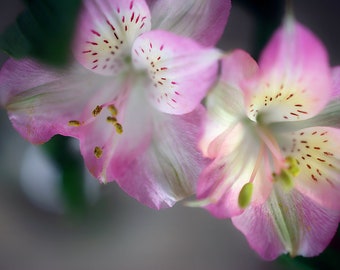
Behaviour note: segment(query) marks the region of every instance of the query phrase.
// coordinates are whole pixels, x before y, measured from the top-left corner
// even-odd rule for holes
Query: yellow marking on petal
[[[108,108],[112,116],[117,116],[118,112],[117,108],[112,104],[113,105],[109,105]]]
[[[116,131],[118,134],[122,134],[123,132],[123,128],[121,124],[119,123],[115,123],[114,125],[116,129]]]
[[[114,124],[117,123],[117,119],[115,117],[109,116],[107,118],[107,122],[112,123],[110,124]]]
[[[102,148],[101,148],[97,146],[94,148],[94,154],[98,159],[102,156],[103,152]]]
[[[240,208],[244,209],[245,208],[250,204],[253,192],[253,183],[251,182],[247,182],[242,188],[239,194],[238,200],[238,204]]]
[[[297,159],[291,156],[287,156],[285,160],[287,164],[286,163],[287,167],[286,168],[281,170],[279,174],[273,173],[273,177],[274,181],[276,181],[281,184],[281,185],[285,191],[289,191],[293,188],[294,184],[294,180],[293,182],[294,177],[298,176],[300,172],[300,168]],[[307,164],[308,169],[309,168],[309,164]]]
[[[95,117],[101,113],[99,112],[101,112],[103,107],[98,105],[96,107],[92,112],[93,116]]]
[[[274,180],[281,184],[281,185],[285,191],[288,191],[292,189],[294,184],[293,182],[293,178],[291,174],[290,174],[288,170],[282,170],[279,175],[278,175],[274,173],[273,176]]]
[[[78,127],[81,125],[80,121],[76,120],[70,120],[68,123],[69,126]]]
[[[288,170],[289,174],[290,174],[294,177],[298,176],[300,172],[300,169],[296,159],[290,156],[289,155],[286,159],[286,161],[288,164],[289,165]]]
[[[287,191],[291,190],[292,187],[293,189],[293,182],[292,175],[286,170],[282,170],[282,172],[281,172],[279,177],[280,179],[281,184],[283,184],[284,189]]]

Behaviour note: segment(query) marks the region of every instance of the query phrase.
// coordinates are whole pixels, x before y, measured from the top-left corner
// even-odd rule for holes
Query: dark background
[[[46,172],[47,176],[42,178],[37,173],[48,166],[39,161],[39,155],[44,155],[40,147],[33,148],[13,130],[4,110],[0,110],[0,269],[53,270],[66,269],[119,269],[205,270],[240,269],[291,269],[281,261],[265,262],[249,247],[244,236],[234,228],[229,220],[216,220],[203,210],[187,208],[180,203],[173,208],[158,212],[140,205],[133,199],[128,197],[114,184],[99,186],[96,181],[89,176],[86,184],[88,209],[81,215],[66,214],[61,192],[58,188],[58,178],[51,170]],[[219,46],[223,49],[243,48],[256,56],[259,48],[266,37],[259,34],[259,19],[272,25],[281,18],[275,10],[270,10],[270,1],[254,0],[245,5],[243,1],[234,1],[228,25]],[[296,18],[308,27],[322,39],[329,52],[332,65],[340,64],[340,1],[332,0],[320,1],[294,0]],[[20,0],[2,1],[0,5],[0,32],[13,21],[23,7]],[[0,63],[4,62],[7,56],[1,52]],[[77,142],[72,142],[73,147],[77,148]]]

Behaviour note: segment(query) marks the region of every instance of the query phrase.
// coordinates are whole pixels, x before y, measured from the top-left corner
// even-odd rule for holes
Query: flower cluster
[[[44,143],[57,134],[74,137],[79,140],[81,153],[90,172],[103,183],[116,181],[122,189],[142,203],[157,209],[171,206],[178,201],[197,192],[197,200],[191,204],[204,207],[218,218],[231,218],[234,224],[247,238],[250,245],[265,259],[274,259],[281,254],[315,256],[324,250],[335,233],[340,217],[340,153],[339,130],[340,69],[330,67],[326,50],[317,37],[288,14],[281,28],[277,30],[264,50],[258,64],[245,51],[237,50],[225,54],[213,47],[222,34],[229,15],[230,0],[83,0],[72,48],[74,59],[66,68],[60,69],[45,66],[33,60],[8,60],[0,71],[0,101],[9,113],[10,120],[20,134],[32,143]]]

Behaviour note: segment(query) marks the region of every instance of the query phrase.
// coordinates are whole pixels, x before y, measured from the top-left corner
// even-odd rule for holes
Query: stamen
[[[244,209],[245,208],[250,204],[253,192],[253,183],[249,182],[248,181],[242,188],[239,194],[238,200],[238,204],[240,208]]]
[[[97,105],[96,107],[92,112],[93,116],[95,117],[100,114],[100,113],[102,110],[103,106],[101,106]]]
[[[123,128],[121,124],[117,123],[114,124],[114,125],[116,129],[116,131],[118,134],[122,134],[123,132]]]
[[[253,183],[259,170],[262,164],[263,167],[264,150],[265,150],[264,144],[262,143],[257,157],[256,162],[249,180],[249,182],[244,185],[239,193],[238,202],[239,207],[243,209],[250,205],[253,191]]]
[[[259,170],[263,165],[264,151],[265,149],[264,144],[261,144],[259,152],[252,172],[248,182],[243,187],[240,192],[238,201],[240,208],[244,208],[248,206],[251,200],[253,183]],[[225,191],[225,186],[229,184],[227,180],[221,186],[212,192],[212,194],[207,198],[203,201],[207,202],[208,199],[210,203],[216,203],[223,195]],[[239,175],[234,178],[237,179],[241,176]],[[240,174],[242,174],[242,171],[240,171]]]
[[[281,170],[285,165],[285,160],[281,152],[281,150],[277,142],[270,132],[268,132],[262,127],[257,129],[258,134],[262,140],[269,150],[273,157],[275,171],[278,175],[279,174]]]
[[[112,104],[108,106],[108,108],[112,116],[117,116],[118,112],[117,108]]]
[[[107,118],[107,122],[114,124],[117,123],[117,119],[115,117],[109,116]]]
[[[256,162],[251,175],[249,181],[249,183],[252,183],[254,181],[258,171],[261,166],[263,161],[264,150],[264,146],[262,143],[260,149],[258,156],[256,160]]]
[[[80,121],[76,120],[70,120],[68,123],[69,126],[78,127],[81,125]]]
[[[101,157],[103,153],[103,152],[102,148],[101,148],[97,146],[94,148],[94,153],[95,157],[99,159]]]

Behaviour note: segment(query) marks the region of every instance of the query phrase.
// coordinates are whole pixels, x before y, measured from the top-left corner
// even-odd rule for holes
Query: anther
[[[93,116],[95,117],[101,113],[99,112],[101,112],[103,107],[98,105],[96,107],[92,112]]]
[[[118,113],[118,111],[116,107],[112,104],[113,105],[109,105],[108,108],[112,116],[116,116]]]
[[[115,124],[114,122],[115,129],[116,127],[116,131],[118,134],[122,134],[123,133],[123,129],[122,125],[116,122]]]
[[[253,183],[251,182],[247,182],[242,188],[239,194],[238,199],[238,203],[239,207],[243,209],[247,207],[250,204],[253,192]]]
[[[81,125],[80,121],[76,120],[72,120],[68,122],[68,124],[69,126],[78,127]]]
[[[107,122],[114,124],[117,123],[117,119],[115,117],[109,116],[107,118]]]
[[[94,148],[94,153],[95,157],[99,159],[102,155],[103,151],[102,148],[101,148],[97,146]]]

